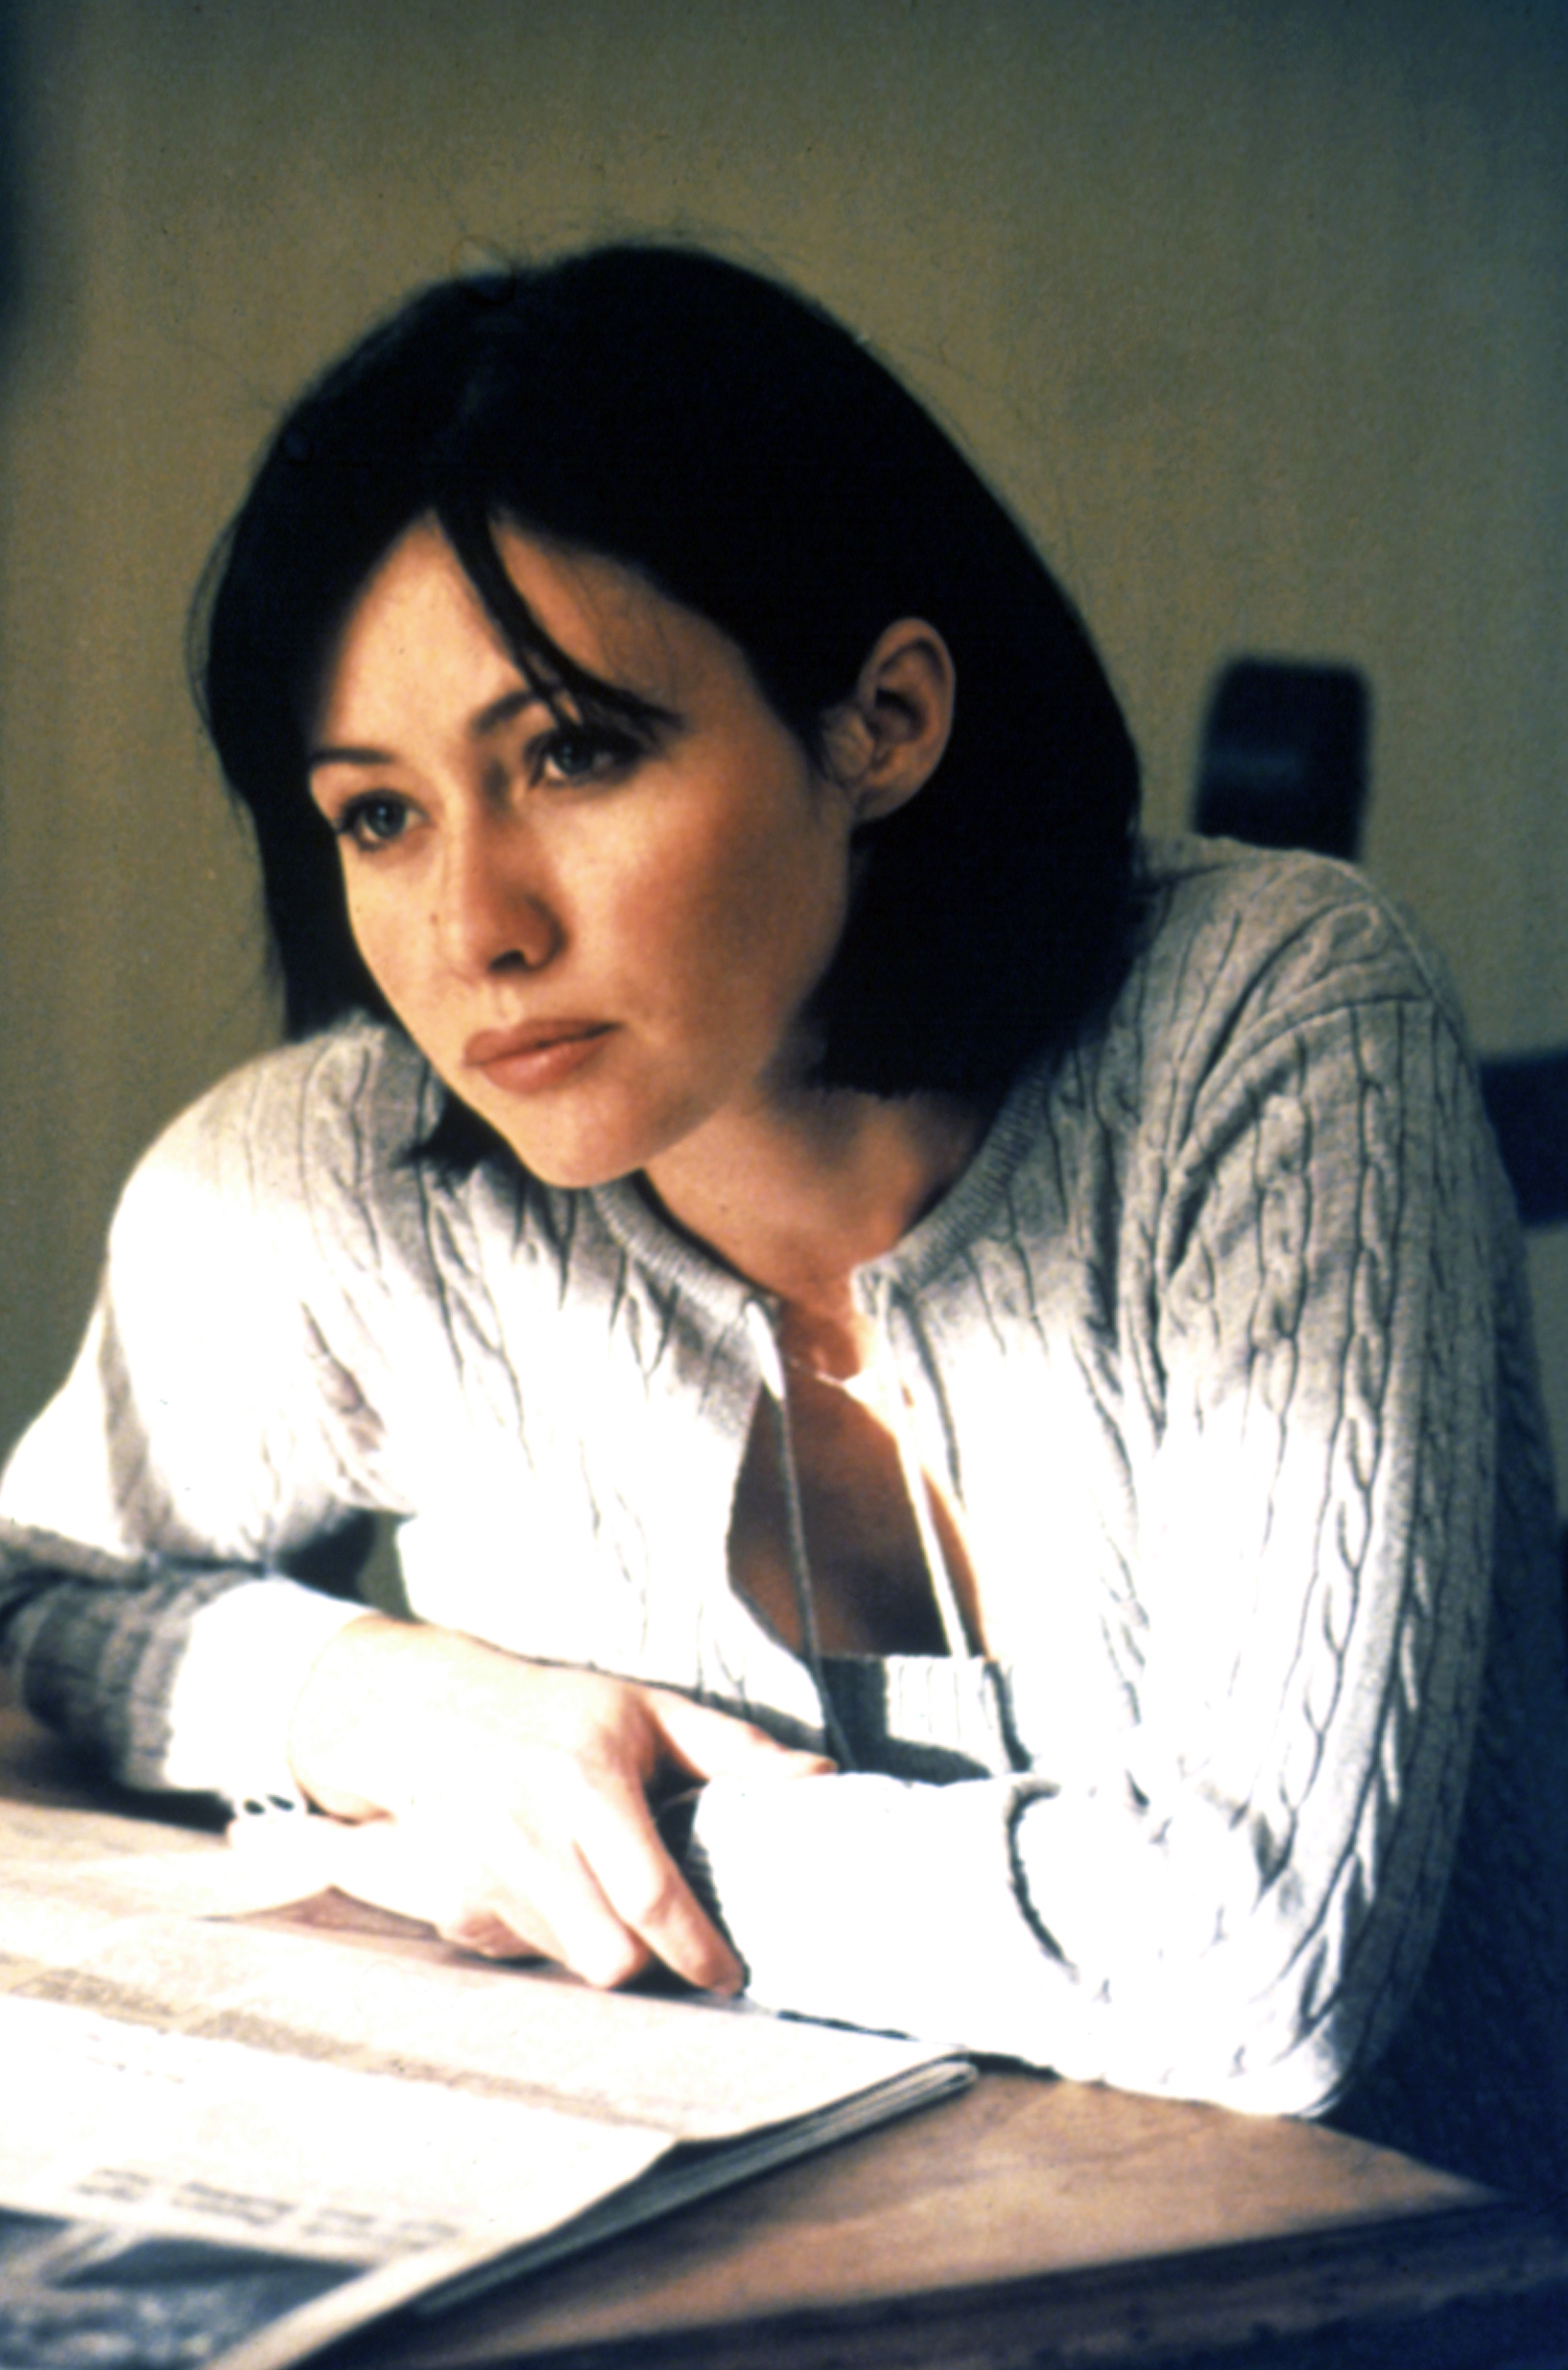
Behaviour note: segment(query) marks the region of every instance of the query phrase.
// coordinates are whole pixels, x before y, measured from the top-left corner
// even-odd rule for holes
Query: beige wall
[[[1200,702],[1214,667],[1238,649],[1351,658],[1376,685],[1376,788],[1367,857],[1445,946],[1487,1049],[1568,1041],[1567,653],[1568,4],[1556,0],[12,0],[22,36],[26,284],[0,402],[0,1442],[57,1379],[80,1325],[114,1185],[143,1140],[195,1089],[268,1034],[244,845],[216,793],[180,682],[181,616],[190,587],[277,405],[312,368],[409,284],[488,249],[537,251],[605,231],[677,227],[783,269],[865,328],[951,419],[1037,531],[1100,634],[1148,757],[1152,817],[1183,815]],[[1536,1258],[1560,1437],[1568,1445],[1568,1240]]]

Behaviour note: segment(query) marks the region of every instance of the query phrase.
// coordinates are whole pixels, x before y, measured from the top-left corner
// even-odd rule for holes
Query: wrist
[[[340,1819],[360,1821],[396,1807],[387,1796],[396,1790],[393,1772],[388,1770],[377,1783],[373,1771],[376,1758],[368,1731],[388,1716],[389,1681],[413,1625],[368,1609],[331,1637],[311,1664],[294,1705],[288,1727],[287,1753],[295,1783],[310,1803]]]

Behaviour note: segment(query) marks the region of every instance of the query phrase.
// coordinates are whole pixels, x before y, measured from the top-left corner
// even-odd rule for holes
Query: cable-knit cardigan
[[[825,1680],[862,1766],[809,1783],[714,1783],[701,1796],[688,1855],[767,2005],[965,2042],[1082,2077],[1266,2111],[1321,2112],[1512,2186],[1568,2189],[1557,2151],[1568,2121],[1568,1703],[1547,1472],[1507,1206],[1448,988],[1406,921],[1357,874],[1313,860],[1187,842],[1151,850],[1145,941],[1116,1006],[1071,1054],[1020,1078],[961,1181],[856,1287],[905,1394],[921,1461],[952,1501],[979,1581],[992,1663],[913,1659],[810,1672],[729,1587],[725,1534],[761,1379],[753,1290],[665,1227],[634,1185],[556,1191],[491,1164],[454,1184],[410,1154],[436,1118],[440,1089],[403,1038],[354,1023],[251,1064],[194,1107],[145,1158],[121,1205],[97,1314],[73,1377],[20,1447],[6,1476],[0,1612],[28,1701],[134,1783],[288,1796],[282,1736],[304,1668],[346,1609],[282,1574],[358,1508],[395,1518],[410,1607],[524,1654],[673,1684],[796,1736],[821,1733]]]

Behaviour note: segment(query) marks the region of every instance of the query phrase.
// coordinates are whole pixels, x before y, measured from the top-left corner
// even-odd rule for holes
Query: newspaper
[[[280,1911],[247,1857],[197,1837],[91,1811],[0,1802],[0,2355],[6,2370],[283,2369],[346,2331],[415,2298],[442,2300],[545,2261],[966,2083],[973,2071],[960,2055],[686,1997],[595,1993],[552,1970],[478,1963],[405,1921],[324,1896]]]

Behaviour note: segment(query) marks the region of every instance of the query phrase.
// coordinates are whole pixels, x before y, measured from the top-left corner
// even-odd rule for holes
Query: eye
[[[627,772],[643,753],[641,743],[630,733],[606,726],[568,723],[559,726],[538,742],[535,752],[536,778],[563,785],[577,785],[613,779]]]
[[[395,842],[405,832],[411,813],[407,801],[388,792],[373,792],[357,797],[348,802],[332,822],[335,834],[368,853]]]

